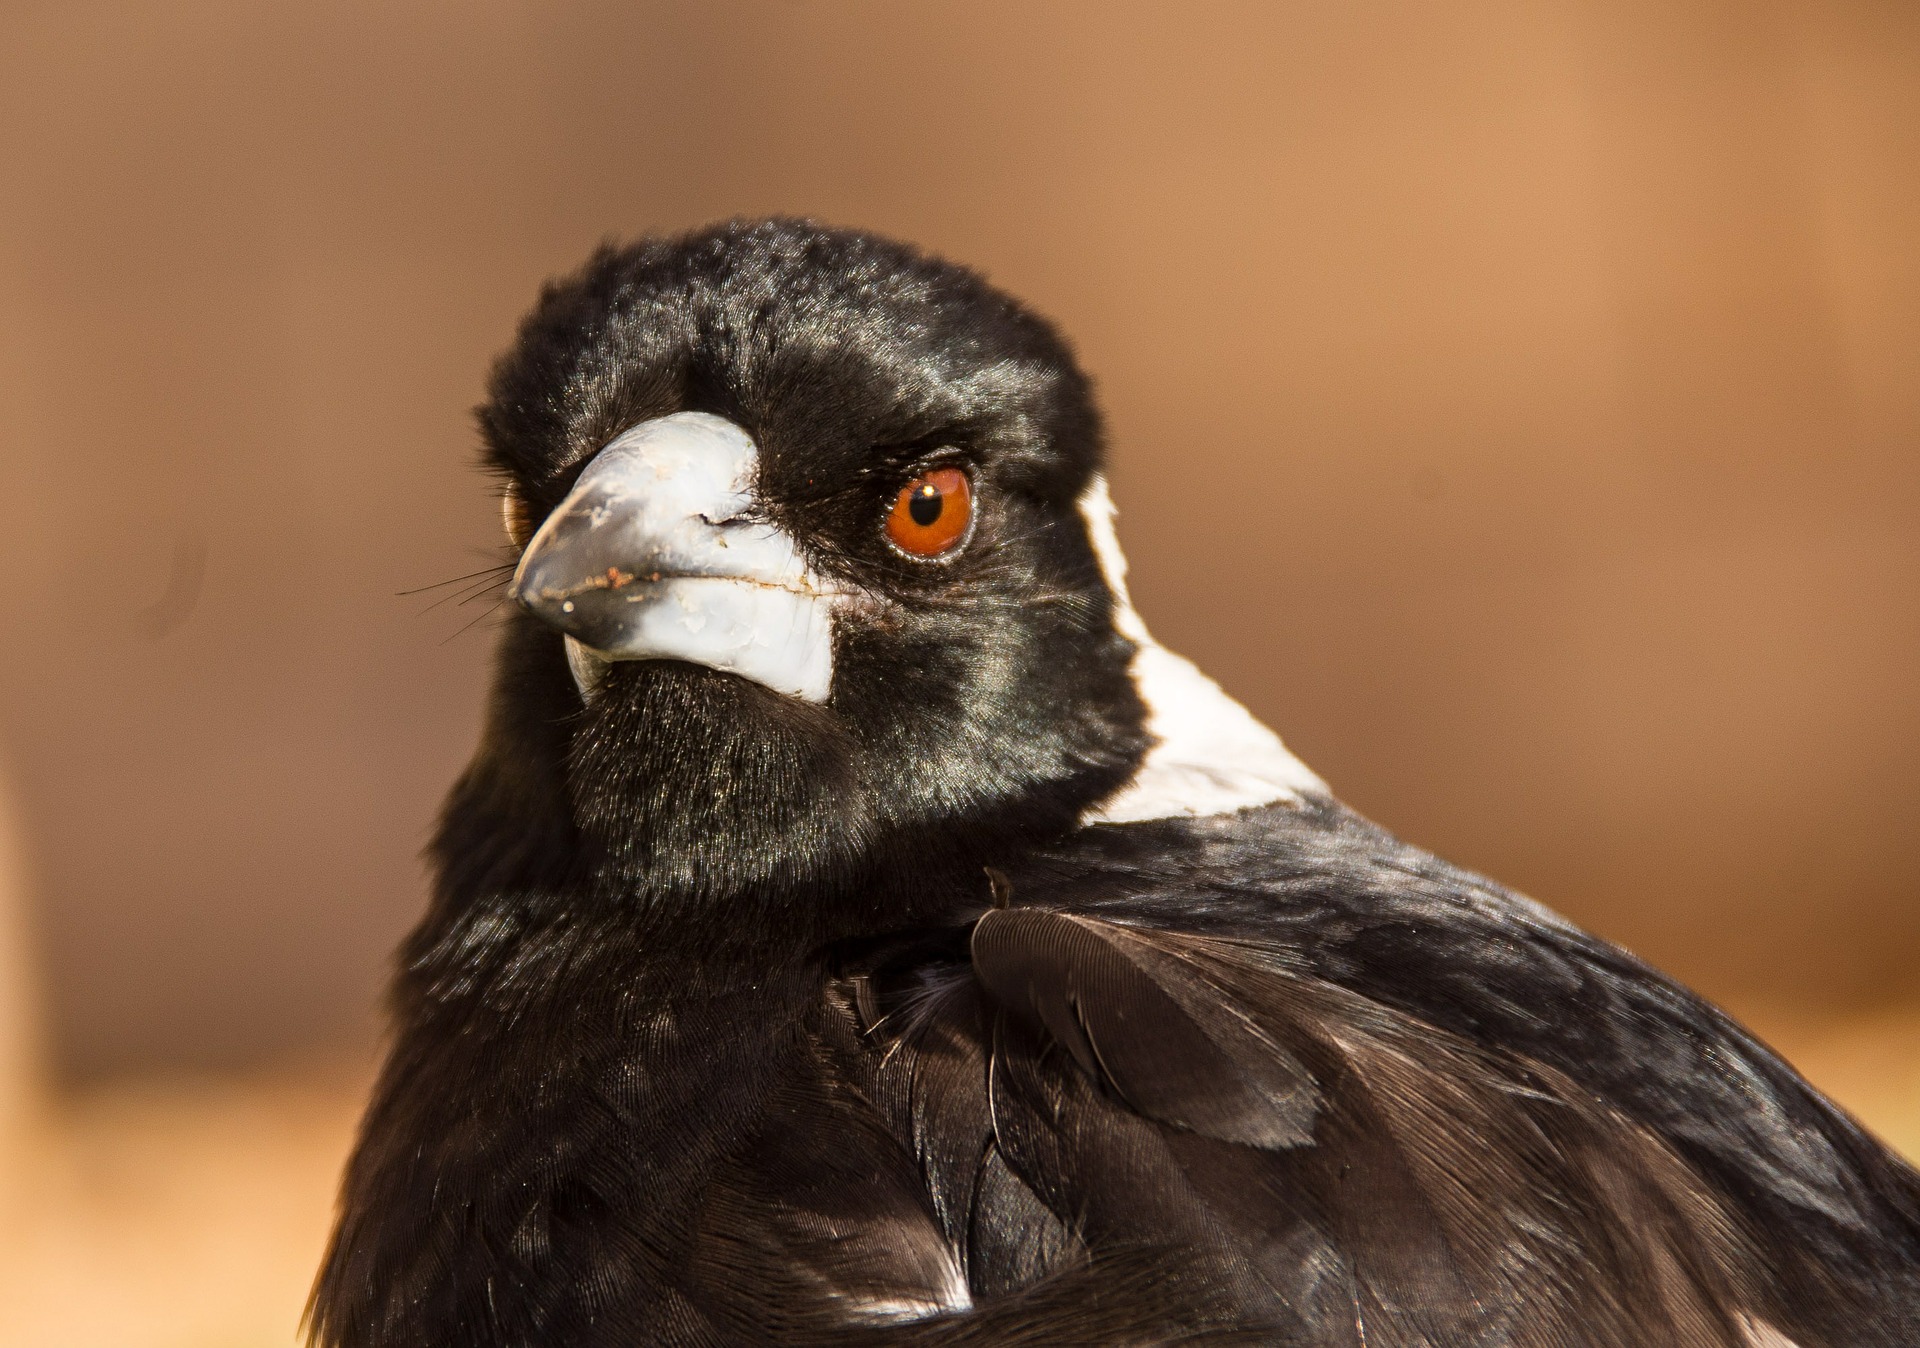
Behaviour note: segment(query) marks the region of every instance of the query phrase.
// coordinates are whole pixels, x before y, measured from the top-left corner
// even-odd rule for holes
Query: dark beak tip
[[[508,588],[506,595],[509,601],[528,613],[548,623],[559,625],[562,615],[559,602],[539,598],[538,587],[515,583]]]
[[[554,597],[551,589],[543,596],[539,587],[530,585],[509,591],[521,608],[548,627],[582,642],[586,646],[597,649],[618,644],[628,618],[625,605],[607,591],[587,589],[568,597]]]

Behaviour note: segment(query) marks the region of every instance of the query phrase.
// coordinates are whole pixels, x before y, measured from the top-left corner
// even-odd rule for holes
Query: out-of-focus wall
[[[469,464],[482,373],[540,283],[600,240],[742,212],[803,212],[901,234],[977,265],[1063,322],[1103,386],[1135,591],[1150,622],[1272,721],[1351,802],[1419,842],[1520,885],[1723,997],[1859,1001],[1920,986],[1920,9],[1905,0],[1581,0],[1148,5],[983,3],[451,4],[420,0],[290,6],[185,2],[15,7],[0,54],[0,760],[18,805],[61,1058],[70,1069],[247,1058],[303,1041],[367,1034],[387,951],[421,904],[417,848],[473,736],[489,643],[478,606],[394,596],[497,560],[494,507]]]

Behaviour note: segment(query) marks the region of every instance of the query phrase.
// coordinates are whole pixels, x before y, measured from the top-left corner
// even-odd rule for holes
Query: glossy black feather
[[[1078,500],[1102,452],[1089,386],[1053,329],[971,273],[871,236],[769,220],[607,250],[545,295],[496,371],[481,419],[491,463],[539,515],[558,501],[588,455],[634,421],[688,409],[734,418],[761,446],[761,501],[822,571],[860,585],[872,607],[836,634],[830,703],[802,705],[731,676],[667,661],[615,667],[590,705],[576,691],[557,635],[521,613],[507,623],[482,747],[452,794],[433,851],[437,887],[395,980],[395,1038],[346,1177],[340,1221],[313,1299],[314,1339],[341,1348],[810,1344],[928,1345],[1289,1344],[1322,1348],[1907,1348],[1920,1343],[1920,1178],[1725,1016],[1626,954],[1318,798],[1211,818],[1081,828],[1079,818],[1133,775],[1150,739]],[[874,527],[901,474],[933,446],[968,467],[979,491],[973,542],[949,564],[915,567],[880,545]]]
[[[970,946],[974,976],[1001,1005],[1026,1013],[1070,1052],[1083,1072],[1107,1086],[1131,1110],[1154,1120],[1219,1139],[1266,1147],[1296,1146],[1309,1141],[1321,1098],[1306,1067],[1195,964],[1129,928],[1063,913],[1024,909],[985,913],[974,926]]]

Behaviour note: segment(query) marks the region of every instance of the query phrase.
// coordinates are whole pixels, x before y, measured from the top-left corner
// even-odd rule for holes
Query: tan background
[[[474,733],[489,644],[481,606],[395,596],[493,561],[497,535],[466,412],[536,286],[606,237],[773,209],[888,230],[976,264],[1062,321],[1104,387],[1136,592],[1150,622],[1272,721],[1350,801],[1413,839],[1521,886],[1723,998],[1889,1139],[1920,1151],[1920,10],[1911,0],[1251,0],[1247,3],[681,3],[0,4],[0,1344],[194,1348],[289,1342],[373,1049],[385,957],[422,902],[417,850]]]
[[[416,849],[471,740],[490,640],[469,609],[394,594],[480,566],[497,541],[466,411],[536,285],[603,237],[775,209],[876,227],[976,263],[1064,323],[1106,391],[1125,537],[1148,619],[1267,717],[1355,804],[1420,842],[1516,883],[1721,995],[1845,1002],[1920,990],[1920,697],[1920,6],[1887,3],[1594,3],[493,5],[382,1],[360,5],[64,5],[21,8],[0,51],[0,757],[19,813],[60,1063],[82,1073],[149,1064],[241,1062],[312,1041],[365,1039],[386,952],[420,905]]]

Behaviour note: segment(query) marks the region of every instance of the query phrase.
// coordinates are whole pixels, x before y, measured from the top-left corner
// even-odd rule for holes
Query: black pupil
[[[921,527],[931,526],[941,517],[944,505],[944,497],[934,485],[929,483],[913,488],[908,503],[908,513],[915,524]]]

